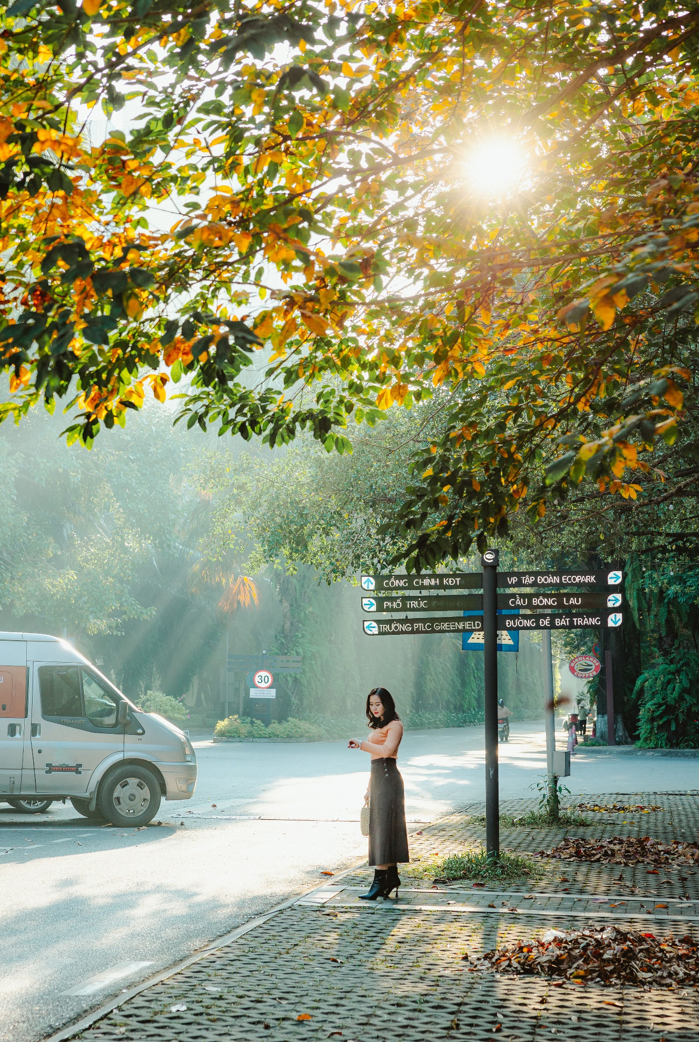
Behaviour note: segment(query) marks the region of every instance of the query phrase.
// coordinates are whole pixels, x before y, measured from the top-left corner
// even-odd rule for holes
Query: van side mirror
[[[117,726],[124,726],[128,723],[129,717],[129,705],[124,701],[119,701],[117,709]]]

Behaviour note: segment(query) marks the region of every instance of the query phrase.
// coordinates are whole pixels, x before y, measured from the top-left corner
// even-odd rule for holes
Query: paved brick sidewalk
[[[506,941],[538,935],[551,926],[561,929],[614,922],[660,935],[699,932],[699,872],[686,866],[651,876],[645,866],[627,867],[546,862],[540,878],[499,890],[474,888],[463,882],[433,889],[429,877],[430,858],[476,845],[483,830],[468,819],[483,808],[475,806],[420,830],[411,837],[411,851],[418,860],[404,881],[412,883],[400,900],[367,905],[357,900],[368,871],[347,876],[299,900],[242,937],[139,993],[76,1037],[86,1042],[128,1040],[132,1042],[290,1042],[333,1038],[343,1042],[415,1042],[454,1039],[530,1042],[557,1036],[570,1042],[649,1042],[699,1042],[699,991],[565,984],[558,986],[539,978],[515,978],[470,971],[463,954],[475,955]],[[589,815],[611,823],[585,829],[586,836],[647,835],[660,839],[696,839],[699,816],[698,796],[635,794],[627,802],[660,803],[663,810],[643,816],[641,825],[628,815]],[[503,847],[521,850],[549,849],[567,830],[503,830]],[[519,813],[531,808],[528,801],[509,801],[502,810]]]

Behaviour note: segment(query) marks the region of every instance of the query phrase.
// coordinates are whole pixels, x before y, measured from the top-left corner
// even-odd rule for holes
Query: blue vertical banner
[[[498,630],[498,637],[497,650],[504,652],[519,652],[520,630],[511,631]],[[482,651],[484,647],[484,632],[483,630],[462,634],[462,650],[477,650]],[[497,615],[516,615],[521,614],[516,610],[498,610]],[[476,611],[463,611],[464,616],[479,615],[483,613]]]

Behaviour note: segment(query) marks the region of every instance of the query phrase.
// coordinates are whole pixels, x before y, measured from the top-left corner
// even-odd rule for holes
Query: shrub
[[[314,720],[302,720],[291,718],[285,721],[273,721],[268,729],[261,721],[233,715],[215,724],[214,736],[246,739],[263,738],[292,741],[324,741],[366,736],[368,728],[367,719],[320,716]],[[426,728],[467,726],[480,722],[476,717],[448,712],[430,713],[408,713],[400,715],[408,731]]]
[[[699,674],[699,653],[689,650],[677,650],[672,660],[660,662],[652,666],[639,676],[634,689],[634,695],[641,695],[641,707],[639,721],[639,740],[636,744],[642,748],[683,748],[699,746],[699,701],[696,694],[696,679]]]
[[[142,711],[156,713],[174,722],[184,721],[189,715],[187,708],[181,701],[162,692],[149,690],[137,700]]]
[[[218,722],[215,727],[213,734],[217,737],[239,738],[244,739],[261,738],[292,741],[307,741],[322,740],[327,737],[318,726],[306,721],[302,721],[291,718],[281,722],[273,721],[269,727],[257,719],[241,718],[235,715]]]

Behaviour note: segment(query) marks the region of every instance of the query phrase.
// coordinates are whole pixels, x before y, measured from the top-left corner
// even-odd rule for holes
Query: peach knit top
[[[370,752],[372,760],[387,758],[397,759],[398,749],[403,736],[403,725],[399,720],[394,720],[382,728],[372,730],[368,738],[361,742],[360,748],[364,751]]]

